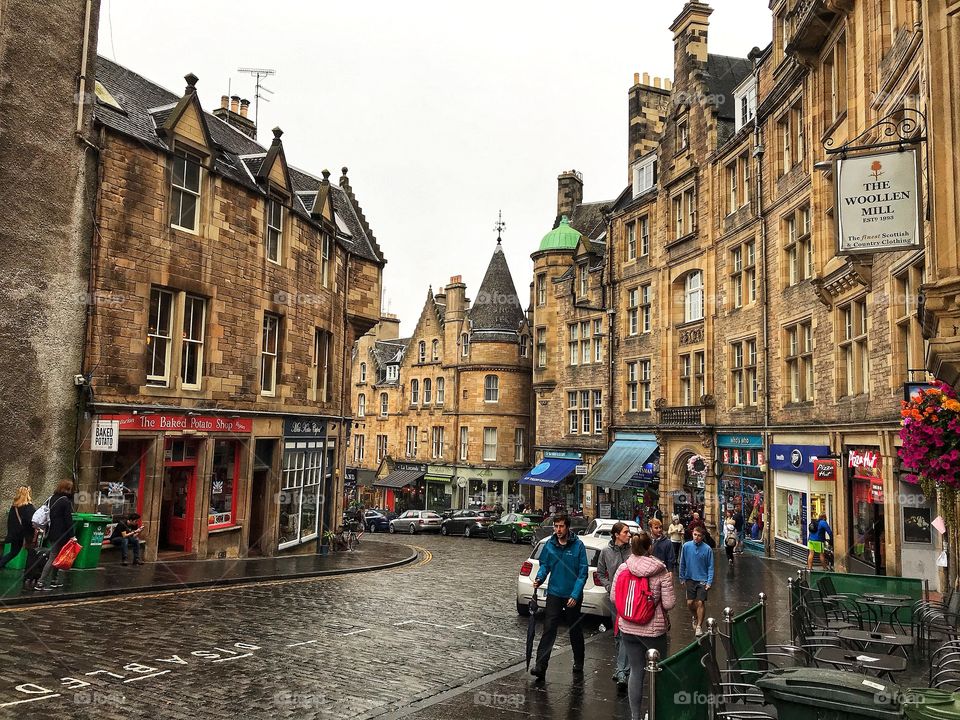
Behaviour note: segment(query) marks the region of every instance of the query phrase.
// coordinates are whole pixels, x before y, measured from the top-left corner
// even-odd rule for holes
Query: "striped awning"
[[[658,449],[657,443],[643,440],[622,440],[615,440],[601,459],[595,463],[583,482],[611,489],[621,489],[627,486],[635,474],[639,472]]]

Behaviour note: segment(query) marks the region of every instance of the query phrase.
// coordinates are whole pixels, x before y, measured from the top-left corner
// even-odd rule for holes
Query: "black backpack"
[[[808,526],[808,535],[816,535],[819,531],[819,520],[812,520]]]

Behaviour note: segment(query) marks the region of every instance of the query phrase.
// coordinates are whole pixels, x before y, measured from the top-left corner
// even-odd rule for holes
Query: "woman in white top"
[[[738,542],[738,536],[736,528],[736,524],[732,510],[727,510],[723,526],[723,535],[725,551],[730,565],[734,564],[734,551]]]

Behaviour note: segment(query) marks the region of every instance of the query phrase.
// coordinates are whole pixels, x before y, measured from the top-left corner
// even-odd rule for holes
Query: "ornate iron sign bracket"
[[[889,114],[877,121],[854,138],[838,147],[833,148],[834,138],[828,138],[822,143],[827,155],[839,154],[843,157],[850,152],[870,150],[888,147],[895,147],[902,149],[908,145],[918,144],[926,141],[926,119],[924,114],[918,110],[905,108]],[[858,144],[857,143],[872,138],[890,138],[892,139]]]

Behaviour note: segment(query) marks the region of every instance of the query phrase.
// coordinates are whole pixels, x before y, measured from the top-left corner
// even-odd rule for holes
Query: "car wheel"
[[[520,541],[519,535],[515,529],[511,534],[510,538],[512,543],[517,545]]]
[[[441,535],[446,536],[449,534],[448,527],[445,525],[441,525],[440,531]]]
[[[465,538],[470,538],[471,536],[471,530],[469,526],[465,527],[464,532],[463,534]]]
[[[416,530],[415,526],[412,522],[409,526],[408,531],[409,534],[412,535],[416,534]]]
[[[389,528],[389,533],[394,534],[392,533],[396,533],[396,529],[393,523],[390,523]]]
[[[377,532],[376,531],[376,524],[372,523],[368,525],[368,532],[373,533]]]
[[[518,598],[517,603],[517,611],[518,615],[525,616],[529,616],[530,613],[529,604],[521,602]]]
[[[496,541],[496,537],[492,529],[488,529],[487,534],[488,539],[492,541]]]

